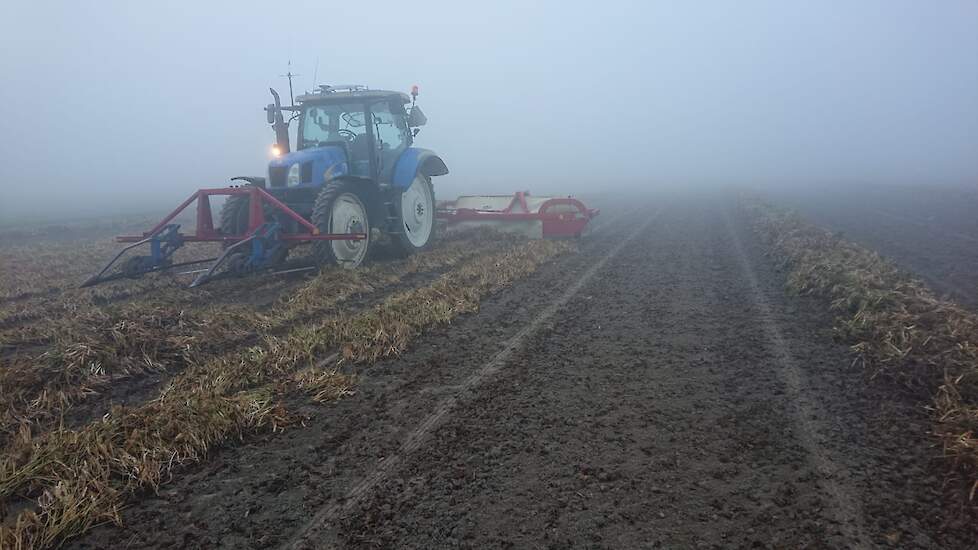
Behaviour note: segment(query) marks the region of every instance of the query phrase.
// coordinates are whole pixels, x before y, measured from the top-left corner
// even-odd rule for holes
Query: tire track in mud
[[[593,236],[606,234],[610,230],[625,222],[623,221],[628,219],[638,210],[632,209],[627,211],[620,216],[610,221],[607,220],[591,229],[588,235]],[[312,368],[316,370],[324,368],[331,364],[335,364],[340,358],[340,352],[334,352],[324,357],[316,362]],[[351,373],[355,372],[355,365],[346,364],[341,366],[341,372]]]
[[[767,358],[757,355],[754,313],[745,309],[747,285],[736,273],[736,261],[722,227],[713,226],[713,211],[681,204],[625,252],[564,309],[549,330],[533,336],[498,377],[483,387],[434,436],[436,441],[417,452],[366,501],[330,528],[339,541],[317,540],[326,546],[379,547],[591,546],[610,547],[719,545],[732,546],[756,544],[793,547],[834,539],[822,526],[821,496],[812,489],[801,448],[777,429],[785,401]]]
[[[609,547],[862,547],[876,544],[924,547],[964,547],[953,536],[943,541],[926,475],[929,448],[914,441],[913,404],[887,404],[892,395],[861,396],[863,382],[849,370],[845,348],[834,344],[793,307],[770,268],[754,267],[754,285],[743,271],[744,244],[737,250],[719,201],[683,201],[670,205],[654,231],[617,258],[554,318],[553,326],[529,338],[498,375],[475,392],[429,437],[433,440],[402,461],[394,473],[352,510],[343,510],[316,544],[331,547]],[[816,440],[840,471],[848,466],[856,475],[842,479],[838,471],[820,470],[798,422],[797,394],[786,384],[783,358],[772,345],[764,321],[777,318],[784,349],[791,349],[797,368],[824,378],[802,388],[833,417],[814,426],[831,441]],[[768,317],[759,312],[755,289],[767,292]],[[873,512],[871,526],[845,515]],[[842,510],[832,483],[843,484]],[[752,247],[751,261],[761,258]]]
[[[729,211],[724,210],[724,219],[736,255],[742,270],[742,275],[749,284],[755,306],[759,313],[759,319],[768,343],[779,363],[778,373],[788,392],[794,433],[805,449],[814,469],[820,474],[819,483],[832,499],[829,508],[829,513],[841,528],[849,548],[866,548],[875,546],[866,534],[862,507],[857,497],[849,488],[854,486],[853,479],[846,467],[835,459],[832,455],[820,442],[820,435],[828,431],[822,424],[827,415],[818,402],[812,398],[813,394],[799,365],[790,351],[782,330],[761,288],[751,262],[742,245],[740,236],[731,219]]]
[[[360,377],[354,394],[326,405],[314,404],[303,394],[286,397],[286,407],[306,419],[302,425],[278,434],[260,434],[238,446],[217,449],[211,459],[189,469],[155,494],[131,503],[123,513],[124,527],[102,526],[67,545],[72,548],[114,548],[121,539],[131,548],[168,548],[176,546],[244,548],[277,546],[332,498],[341,498],[348,487],[363,477],[371,467],[399,446],[402,440],[389,435],[413,428],[443,397],[452,393],[469,372],[454,360],[479,365],[504,340],[586,269],[591,258],[612,248],[621,239],[622,226],[637,221],[616,215],[626,209],[603,210],[607,223],[600,225],[593,238],[581,240],[579,250],[544,266],[530,278],[518,282],[504,292],[495,293],[481,305],[478,315],[464,315],[450,326],[437,327],[425,335],[402,356],[369,366],[344,365],[343,370]],[[444,341],[470,344],[448,357]],[[337,358],[331,354],[319,361],[326,363]]]
[[[656,211],[596,263],[587,270],[560,295],[531,320],[526,326],[506,341],[502,349],[458,386],[455,394],[444,400],[408,435],[398,452],[385,458],[381,464],[362,481],[351,488],[341,503],[332,505],[315,514],[311,520],[296,532],[293,539],[285,545],[296,548],[315,546],[314,537],[321,536],[317,533],[327,522],[336,518],[341,512],[350,510],[358,505],[410,455],[423,445],[431,432],[437,429],[451,412],[464,398],[464,394],[473,390],[489,379],[505,365],[515,351],[521,347],[528,336],[532,335],[560,309],[565,305],[612,259],[659,216]]]
[[[849,369],[845,347],[833,345],[813,319],[783,295],[782,280],[763,260],[754,241],[734,242],[725,201],[673,197],[647,231],[633,229],[646,221],[638,214],[609,219],[580,249],[485,302],[479,312],[427,334],[401,356],[363,369],[355,394],[323,407],[310,407],[298,397],[287,406],[310,416],[304,426],[229,447],[123,513],[124,528],[101,527],[69,546],[77,548],[182,547],[267,548],[306,542],[313,547],[784,547],[842,547],[860,544],[858,530],[842,521],[830,483],[845,483],[857,511],[862,504],[867,537],[899,546],[969,547],[958,539],[940,539],[939,494],[928,494],[927,446],[910,449],[915,437],[928,438],[915,422],[916,405],[861,395],[864,383]],[[773,323],[802,376],[799,385],[828,415],[814,440],[850,478],[818,468],[798,424],[797,392],[786,383],[784,362],[764,323]],[[624,247],[547,320],[529,331],[535,319],[616,246]],[[465,384],[496,357],[499,368],[466,393]],[[446,403],[453,404],[421,437],[411,436]],[[522,342],[500,359],[500,342],[514,342],[523,333]],[[369,486],[355,501],[349,495],[366,481]],[[764,293],[767,315],[758,308],[757,291]],[[379,464],[388,474],[371,483]],[[639,233],[626,247],[620,242],[634,231]],[[746,255],[754,281],[743,272]]]

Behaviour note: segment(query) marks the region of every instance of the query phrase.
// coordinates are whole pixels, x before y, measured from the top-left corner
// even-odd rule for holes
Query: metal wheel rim
[[[369,228],[366,210],[362,202],[354,194],[345,193],[338,196],[334,201],[331,209],[330,226],[330,233],[367,233],[369,238]],[[367,249],[367,240],[337,240],[330,243],[337,262],[342,266],[352,268],[360,264],[365,256]]]
[[[434,223],[434,202],[430,187],[423,178],[415,178],[411,185],[402,193],[401,202],[401,215],[407,240],[414,246],[419,248],[424,246],[429,241]]]

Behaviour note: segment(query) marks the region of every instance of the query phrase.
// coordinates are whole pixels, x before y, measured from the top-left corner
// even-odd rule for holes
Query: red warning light
[[[413,85],[411,89],[411,95],[415,97],[419,95],[419,89],[418,85]]]

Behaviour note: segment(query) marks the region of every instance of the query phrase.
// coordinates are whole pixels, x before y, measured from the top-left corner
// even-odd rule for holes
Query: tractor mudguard
[[[427,149],[408,147],[401,155],[395,164],[392,180],[392,185],[396,188],[404,189],[408,187],[418,173],[430,176],[438,176],[448,174],[449,170],[443,160],[434,152]]]
[[[264,190],[266,187],[266,178],[264,177],[237,176],[230,178],[230,181],[242,181],[248,184],[263,188]]]

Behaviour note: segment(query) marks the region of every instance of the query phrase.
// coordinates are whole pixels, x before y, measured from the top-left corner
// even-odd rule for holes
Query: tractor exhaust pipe
[[[273,88],[269,88],[274,100],[274,104],[270,104],[264,109],[266,110],[268,123],[272,125],[276,135],[276,141],[278,149],[281,154],[286,154],[290,152],[289,137],[289,124],[285,120],[282,113],[281,103],[279,95]]]

